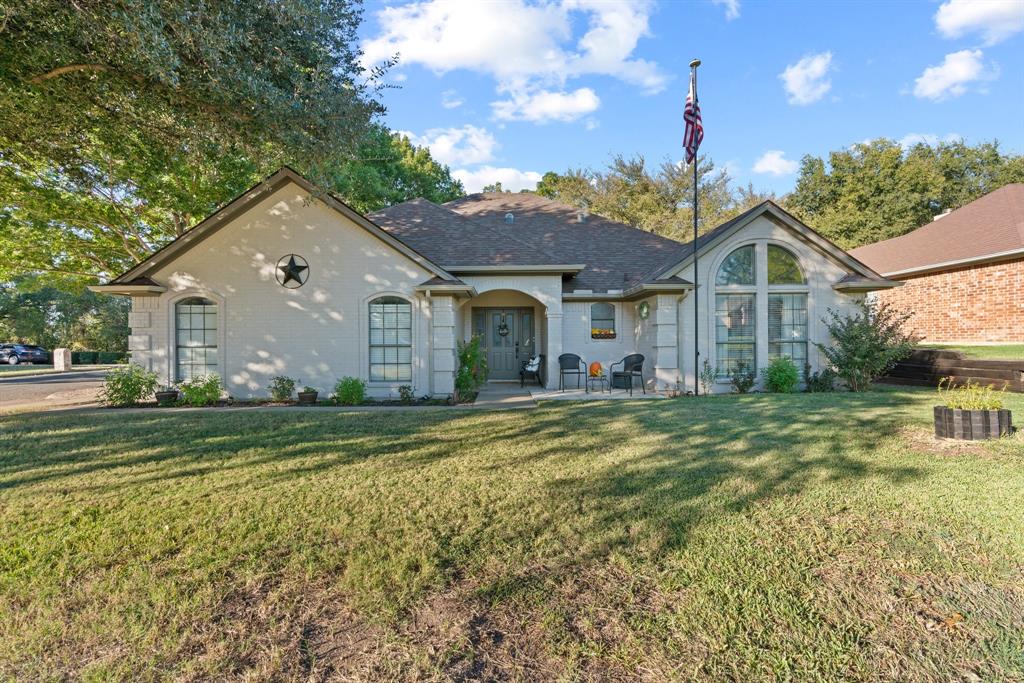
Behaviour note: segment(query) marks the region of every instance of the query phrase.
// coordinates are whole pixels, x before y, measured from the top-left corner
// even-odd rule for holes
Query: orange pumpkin
[[[603,375],[603,368],[600,362],[592,362],[589,366],[589,377],[599,377]]]

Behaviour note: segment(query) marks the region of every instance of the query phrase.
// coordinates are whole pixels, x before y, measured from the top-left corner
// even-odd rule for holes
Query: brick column
[[[449,296],[434,296],[430,299],[431,315],[431,358],[432,382],[431,393],[436,396],[448,396],[454,393],[454,376],[456,368],[456,346],[454,298]]]
[[[679,351],[677,295],[667,295],[661,294],[656,297],[654,309],[654,348],[655,390],[664,390],[675,387],[680,380],[679,360]]]

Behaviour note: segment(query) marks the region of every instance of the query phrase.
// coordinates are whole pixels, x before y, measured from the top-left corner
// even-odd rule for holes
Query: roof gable
[[[767,200],[697,238],[697,258],[709,251],[728,238],[762,216],[790,232],[813,247],[818,252],[855,274],[872,281],[885,282],[885,278],[783,209],[771,200]],[[680,274],[685,267],[693,262],[693,244],[691,240],[684,258],[655,274],[658,279]]]
[[[931,270],[960,263],[985,261],[1004,256],[1008,253],[1024,252],[1024,184],[1016,183],[1007,185],[981,197],[974,201],[905,235],[853,249],[851,253],[880,272],[891,275]]]
[[[456,280],[455,276],[448,272],[440,266],[335,197],[318,189],[309,181],[292,169],[286,166],[242,194],[120,276],[111,281],[110,285],[123,285],[142,277],[147,277],[157,270],[174,261],[265,198],[290,183],[294,184],[318,198],[331,208],[435,275],[445,280]]]

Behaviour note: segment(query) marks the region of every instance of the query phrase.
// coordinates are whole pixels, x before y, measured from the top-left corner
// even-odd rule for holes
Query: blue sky
[[[682,113],[690,58],[700,57],[698,90],[706,130],[701,152],[728,169],[736,182],[782,194],[793,187],[797,163],[803,154],[820,154],[879,135],[902,141],[962,137],[970,143],[998,139],[1006,151],[1024,153],[1024,0],[947,0],[943,2],[753,2],[749,0],[700,0],[656,3],[643,0],[565,0],[545,2],[518,0],[423,0],[419,2],[367,2],[361,36],[367,65],[397,53],[401,60],[385,80],[398,87],[384,91],[388,125],[429,146],[436,157],[450,165],[471,192],[496,179],[512,189],[531,187],[544,171],[603,166],[613,154],[641,153],[652,162],[681,159]]]

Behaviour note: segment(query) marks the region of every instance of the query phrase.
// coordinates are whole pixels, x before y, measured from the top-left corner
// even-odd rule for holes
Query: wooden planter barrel
[[[297,393],[298,401],[298,405],[304,405],[308,406],[315,405],[317,400],[318,392],[314,391],[310,392],[301,391]]]
[[[1012,430],[1011,411],[1006,409],[994,410],[974,410],[954,409],[935,405],[934,410],[935,436],[941,438],[968,440],[982,440],[1011,435]]]

